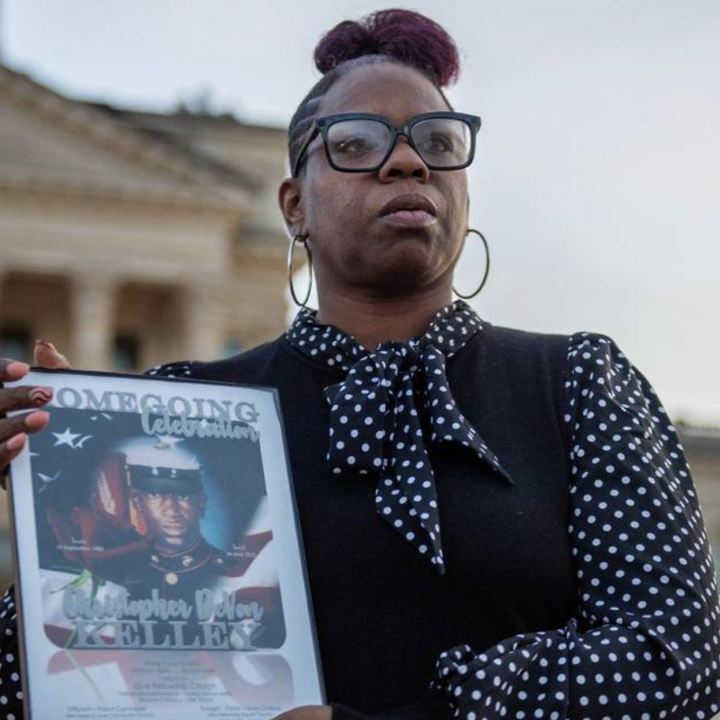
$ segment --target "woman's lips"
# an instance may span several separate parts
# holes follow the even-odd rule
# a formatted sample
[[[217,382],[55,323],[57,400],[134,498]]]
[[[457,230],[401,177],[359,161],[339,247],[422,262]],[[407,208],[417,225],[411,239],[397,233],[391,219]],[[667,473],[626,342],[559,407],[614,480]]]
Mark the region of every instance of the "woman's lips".
[[[437,218],[426,210],[397,210],[381,216],[380,218],[381,222],[394,226],[416,228],[428,227],[436,222]]]

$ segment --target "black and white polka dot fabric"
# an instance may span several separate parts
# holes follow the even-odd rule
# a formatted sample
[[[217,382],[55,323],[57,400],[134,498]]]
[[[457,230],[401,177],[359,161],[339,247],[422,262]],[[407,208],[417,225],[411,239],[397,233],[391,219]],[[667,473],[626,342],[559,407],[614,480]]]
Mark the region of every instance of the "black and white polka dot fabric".
[[[195,361],[182,361],[184,362],[171,363],[154,366],[143,374],[150,376],[160,376],[168,378],[190,378],[193,374],[192,369]]]
[[[571,440],[570,463],[571,512],[568,530],[578,575],[578,611],[562,628],[516,635],[477,655],[467,644],[447,651],[439,658],[434,685],[445,691],[457,717],[469,720],[519,719],[578,720],[708,720],[720,711],[720,652],[718,596],[714,566],[702,515],[684,452],[673,426],[652,387],[609,337],[594,333],[577,333],[570,337],[566,383],[567,407],[565,418]]]
[[[375,500],[377,512],[444,574],[443,554],[435,482],[424,441],[423,420],[428,424],[430,441],[457,443],[471,448],[510,484],[515,484],[497,458],[456,406],[445,373],[445,362],[484,326],[480,317],[462,300],[437,312],[426,334],[406,342],[383,342],[371,353],[352,337],[333,325],[319,325],[315,320],[316,312],[305,308],[299,312],[288,332],[288,341],[303,352],[347,372],[346,380],[326,388],[325,395],[331,406],[328,459],[333,473],[370,474],[378,478]]]
[[[447,698],[450,713],[463,720],[708,720],[720,713],[720,611],[715,571],[701,510],[684,453],[673,426],[651,385],[608,336],[582,332],[568,337],[564,423],[569,441],[568,478],[571,504],[568,521],[568,540],[576,562],[578,591],[576,610],[562,627],[518,634],[478,653],[466,644],[447,649],[438,660],[432,688]],[[349,413],[359,402],[360,425],[372,408],[387,418],[388,402],[406,405],[398,414],[430,407],[428,419],[442,416],[444,398],[417,393],[421,381],[445,383],[436,361],[422,354],[436,352],[414,342],[411,353],[404,344],[394,344],[374,361],[375,389],[350,371],[368,355],[347,336],[325,325],[322,353],[336,340],[337,353],[329,358],[349,373],[345,381],[327,390],[335,405],[332,427],[344,426],[358,458],[367,452],[372,459],[348,464],[346,454],[330,454],[334,467],[373,467],[376,450],[363,450],[360,434],[353,436]],[[23,718],[14,599],[12,588],[0,603],[0,718]],[[194,363],[177,363],[154,369],[157,376],[193,377]],[[293,325],[294,343],[318,341],[299,330],[312,324],[302,317]],[[398,454],[383,445],[382,459],[397,460]],[[418,708],[417,720],[429,720],[437,715]],[[445,321],[464,308],[460,305],[441,315]],[[440,350],[446,358],[458,348],[458,336],[454,346]],[[437,439],[443,440],[437,422],[430,425]],[[415,376],[397,381],[416,365]],[[411,720],[412,714],[386,715]],[[348,397],[338,397],[344,384]]]
[[[7,720],[19,720],[23,718],[22,691],[20,673],[20,665],[18,653],[17,618],[13,592],[9,590],[0,602],[0,718]]]

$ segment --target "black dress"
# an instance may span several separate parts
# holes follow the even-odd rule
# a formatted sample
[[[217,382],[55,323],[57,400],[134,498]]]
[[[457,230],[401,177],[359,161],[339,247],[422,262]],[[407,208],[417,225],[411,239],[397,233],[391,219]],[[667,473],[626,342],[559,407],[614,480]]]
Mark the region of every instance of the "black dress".
[[[285,422],[326,687],[336,720],[362,714],[401,718],[529,719],[616,720],[707,720],[720,711],[720,613],[714,566],[698,500],[681,444],[652,386],[609,337],[595,333],[556,334],[534,333],[489,324],[447,362],[447,376],[460,409],[495,453],[515,483],[504,482],[490,466],[462,447],[429,443],[428,451],[436,479],[446,570],[442,576],[374,510],[374,479],[360,475],[339,477],[327,471],[329,407],[322,390],[343,379],[344,373],[293,348],[286,336],[229,359],[208,363],[179,363],[162,367],[161,374],[278,387]],[[12,591],[0,610],[0,709],[21,717]]]

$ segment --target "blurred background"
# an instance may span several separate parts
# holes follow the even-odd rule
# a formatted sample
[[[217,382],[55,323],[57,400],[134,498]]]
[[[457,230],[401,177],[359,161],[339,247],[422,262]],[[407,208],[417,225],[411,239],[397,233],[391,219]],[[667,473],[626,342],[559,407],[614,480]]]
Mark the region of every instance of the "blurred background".
[[[270,0],[253,4],[229,0],[0,0],[0,355],[28,360],[35,337],[51,339],[78,367],[136,371],[161,362],[227,356],[279,335],[295,311],[286,288],[287,237],[276,202],[277,185],[286,172],[286,126],[295,108],[318,77],[311,55],[318,38],[336,23],[388,5],[375,2]],[[472,224],[487,236],[493,260],[488,284],[472,305],[493,324],[562,334],[586,329],[610,335],[654,385],[685,445],[713,547],[720,548],[720,201],[720,5],[714,0],[631,0],[621,3],[579,3],[566,0],[419,1],[407,6],[439,21],[457,39],[463,63],[461,79],[448,93],[456,108],[482,116],[478,153],[471,169]],[[457,287],[466,294],[479,284],[485,266],[480,244],[468,245],[459,265]],[[0,526],[0,583],[11,574],[7,526]],[[302,290],[307,279],[300,267],[296,281]]]

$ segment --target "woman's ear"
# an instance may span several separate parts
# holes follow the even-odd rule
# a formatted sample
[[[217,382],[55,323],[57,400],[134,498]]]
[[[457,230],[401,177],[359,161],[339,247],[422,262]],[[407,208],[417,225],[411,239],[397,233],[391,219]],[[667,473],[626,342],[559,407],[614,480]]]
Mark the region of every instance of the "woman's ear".
[[[278,193],[278,202],[285,221],[286,227],[292,236],[306,233],[304,226],[304,215],[302,203],[302,197],[300,185],[298,180],[293,178],[285,178],[280,185]]]

